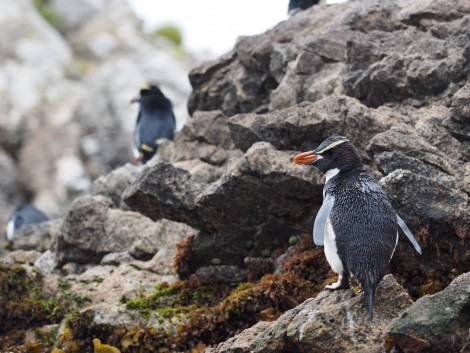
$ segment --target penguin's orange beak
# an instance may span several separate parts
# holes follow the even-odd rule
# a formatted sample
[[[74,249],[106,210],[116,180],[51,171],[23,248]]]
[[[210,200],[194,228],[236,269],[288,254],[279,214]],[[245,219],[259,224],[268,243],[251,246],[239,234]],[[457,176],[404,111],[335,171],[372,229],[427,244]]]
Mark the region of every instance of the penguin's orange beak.
[[[313,163],[317,160],[322,158],[320,155],[316,154],[312,151],[307,151],[309,152],[304,152],[296,155],[293,160],[293,163],[296,164],[311,164]]]

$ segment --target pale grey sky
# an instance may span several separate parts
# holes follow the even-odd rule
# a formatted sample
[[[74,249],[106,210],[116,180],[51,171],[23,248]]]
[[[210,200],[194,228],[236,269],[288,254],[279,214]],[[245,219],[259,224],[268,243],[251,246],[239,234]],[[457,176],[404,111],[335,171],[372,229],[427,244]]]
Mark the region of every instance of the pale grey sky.
[[[234,46],[236,39],[239,35],[251,35],[261,33],[273,27],[281,21],[287,19],[288,0],[128,0],[138,15],[143,18],[149,28],[153,28],[167,24],[175,24],[182,30],[184,39],[184,47],[191,51],[208,50],[218,56],[228,51]]]

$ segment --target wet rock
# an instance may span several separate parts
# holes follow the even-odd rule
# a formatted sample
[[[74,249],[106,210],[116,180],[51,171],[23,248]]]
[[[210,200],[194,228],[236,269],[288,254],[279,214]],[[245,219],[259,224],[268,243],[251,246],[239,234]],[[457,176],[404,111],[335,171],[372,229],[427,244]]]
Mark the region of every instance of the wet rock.
[[[374,319],[369,319],[363,294],[354,295],[353,290],[324,291],[315,298],[309,299],[293,309],[286,312],[277,321],[270,323],[260,323],[255,327],[242,332],[237,336],[222,344],[212,351],[220,353],[231,352],[341,352],[349,351],[374,352],[381,352],[384,347],[384,337],[391,320],[397,317],[411,305],[412,301],[404,289],[397,284],[392,275],[386,275],[378,287],[374,301]]]
[[[453,280],[449,286],[437,294],[425,296],[419,299],[411,306],[396,320],[389,327],[387,333],[390,347],[403,351],[416,353],[421,352],[466,352],[469,348],[469,330],[470,314],[468,309],[470,305],[470,273],[466,273]]]
[[[252,352],[255,347],[253,343],[256,339],[261,334],[271,327],[273,323],[264,321],[261,321],[237,335],[218,345],[216,348],[210,349],[206,352],[211,353],[219,352],[230,353],[239,353]],[[270,346],[272,347],[272,352],[278,352],[277,347]]]

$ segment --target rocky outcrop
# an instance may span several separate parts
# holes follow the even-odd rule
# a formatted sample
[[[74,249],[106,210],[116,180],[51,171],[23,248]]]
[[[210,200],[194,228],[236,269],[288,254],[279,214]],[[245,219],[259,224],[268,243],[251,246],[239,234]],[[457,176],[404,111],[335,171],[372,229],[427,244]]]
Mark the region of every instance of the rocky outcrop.
[[[405,352],[468,352],[468,313],[465,308],[468,307],[468,283],[469,273],[457,277],[445,290],[437,294],[425,296],[413,303],[406,292],[394,280],[392,276],[387,275],[379,286],[376,295],[376,311],[375,318],[371,320],[363,315],[364,299],[361,294],[354,295],[352,290],[330,293],[326,291],[321,293],[314,299],[310,299],[293,309],[286,312],[275,322],[261,322],[209,351],[214,353],[247,352],[346,352],[378,352],[391,351],[393,347]]]
[[[391,275],[387,275],[378,287],[376,295],[373,321],[363,313],[366,309],[363,294],[354,294],[353,290],[331,292],[327,291],[322,292],[315,298],[309,299],[300,305],[282,315],[276,322],[268,323],[260,323],[223,343],[210,351],[215,353],[248,352],[266,353],[295,352],[382,352],[384,344],[384,337],[391,320],[398,316],[411,305],[412,301],[404,289],[397,284]]]

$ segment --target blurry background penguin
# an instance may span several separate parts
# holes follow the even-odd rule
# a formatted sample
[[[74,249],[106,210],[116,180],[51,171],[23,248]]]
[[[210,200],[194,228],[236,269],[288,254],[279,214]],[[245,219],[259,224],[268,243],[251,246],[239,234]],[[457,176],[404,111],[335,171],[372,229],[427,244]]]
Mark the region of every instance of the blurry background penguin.
[[[14,238],[17,231],[23,227],[30,224],[35,224],[43,222],[49,220],[49,219],[44,213],[33,206],[29,204],[23,204],[14,211],[9,220],[7,226],[6,232],[6,236],[7,240],[11,242]]]
[[[314,5],[319,3],[319,0],[291,0],[289,1],[288,10],[289,15],[293,10],[297,9],[304,10]]]
[[[157,85],[145,85],[141,87],[139,96],[131,100],[131,104],[136,102],[140,105],[134,133],[134,154],[136,162],[143,164],[147,163],[153,156],[156,152],[160,143],[165,139],[173,140],[176,123],[171,102],[161,91]]]
[[[292,14],[295,10],[305,10],[313,6],[314,5],[319,4],[320,0],[291,0],[289,1],[288,10],[288,14]],[[323,1],[320,2],[327,5],[339,4],[342,3],[349,1],[347,0],[325,0]]]

